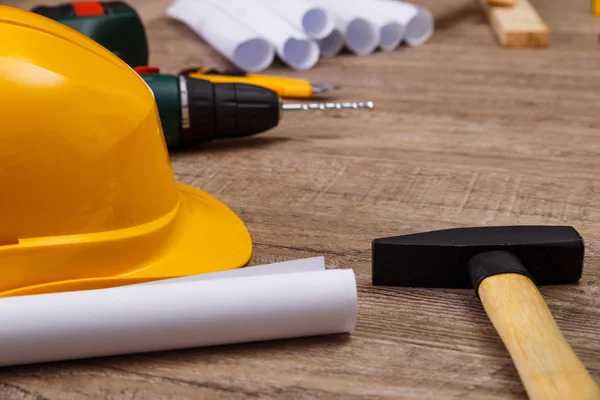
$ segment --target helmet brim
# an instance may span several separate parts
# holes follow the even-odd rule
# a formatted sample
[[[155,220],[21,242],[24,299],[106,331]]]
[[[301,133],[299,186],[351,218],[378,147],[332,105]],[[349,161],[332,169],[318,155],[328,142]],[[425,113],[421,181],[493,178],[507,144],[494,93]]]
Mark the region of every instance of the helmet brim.
[[[149,262],[118,275],[100,276],[49,282],[9,290],[0,293],[0,297],[4,297],[84,290],[92,290],[200,274],[228,270],[242,267],[248,263],[252,253],[252,241],[249,232],[241,219],[221,201],[201,190],[181,183],[176,183],[177,189],[180,196],[180,204],[168,241],[162,244],[159,249],[144,249],[148,251],[156,250],[156,256]]]
[[[177,182],[177,189],[181,197],[181,202],[177,225],[169,243],[163,248],[164,257],[161,261],[150,265],[145,269],[125,275],[132,279],[177,276],[184,276],[221,271],[242,267],[249,261],[252,251],[252,244],[251,237],[243,221],[228,207],[222,202],[205,192],[192,186]]]

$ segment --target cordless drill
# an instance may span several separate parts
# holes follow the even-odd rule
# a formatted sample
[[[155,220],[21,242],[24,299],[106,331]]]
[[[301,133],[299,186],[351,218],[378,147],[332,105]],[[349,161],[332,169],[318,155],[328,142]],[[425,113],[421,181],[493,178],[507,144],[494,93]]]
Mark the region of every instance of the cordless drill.
[[[160,74],[159,68],[144,66],[134,68],[148,84],[154,92],[168,148],[173,149],[211,141],[215,139],[225,139],[236,138],[258,134],[274,128],[279,124],[283,111],[294,111],[356,109],[373,108],[372,102],[356,103],[283,104],[279,95],[274,91],[261,86],[236,82],[216,83],[203,79],[199,79],[184,73],[177,75]]]

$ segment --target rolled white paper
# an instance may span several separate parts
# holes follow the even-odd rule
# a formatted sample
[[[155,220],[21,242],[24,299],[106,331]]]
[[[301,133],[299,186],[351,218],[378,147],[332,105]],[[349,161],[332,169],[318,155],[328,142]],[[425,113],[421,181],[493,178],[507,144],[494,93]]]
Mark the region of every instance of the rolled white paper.
[[[175,0],[166,10],[167,15],[183,23],[203,39],[238,68],[247,72],[262,72],[271,65],[275,56],[275,50],[268,41],[251,28],[241,24],[230,15],[219,8],[206,1],[188,0]]]
[[[379,48],[385,51],[390,51],[396,49],[400,44],[404,38],[406,26],[402,24],[391,15],[378,9],[377,4],[371,1],[357,0],[319,0],[320,4],[326,7],[343,7],[348,13],[357,17],[363,17],[376,27],[379,32],[379,39],[378,44]]]
[[[307,70],[313,67],[319,61],[319,46],[302,31],[295,28],[284,19],[257,1],[253,0],[196,0],[199,5],[209,2],[227,12],[241,24],[254,29],[273,46],[281,59],[292,68],[298,70]]]
[[[371,0],[373,9],[390,16],[403,26],[405,27],[404,41],[411,46],[418,46],[423,44],[429,40],[433,34],[434,30],[434,18],[430,11],[423,7],[417,6],[413,4],[396,0]]]
[[[318,40],[323,39],[330,35],[334,28],[334,23],[333,18],[326,9],[317,5],[311,1],[307,0],[258,0],[264,5],[293,25],[297,29],[302,30],[310,37]]]
[[[380,32],[376,25],[363,16],[354,8],[348,7],[345,1],[329,0],[316,0],[317,4],[324,6],[334,17],[336,27],[344,36],[345,44],[348,49],[358,55],[368,55],[374,52],[379,45],[380,37]]]
[[[357,309],[356,281],[352,269],[316,271],[149,285],[136,285],[106,289],[26,296],[3,298],[0,302],[0,366],[24,364],[227,344],[348,332],[355,328]]]
[[[344,46],[344,37],[342,33],[338,29],[334,29],[328,36],[323,39],[317,41],[320,48],[320,53],[322,58],[328,58],[333,57],[339,54],[342,50]]]

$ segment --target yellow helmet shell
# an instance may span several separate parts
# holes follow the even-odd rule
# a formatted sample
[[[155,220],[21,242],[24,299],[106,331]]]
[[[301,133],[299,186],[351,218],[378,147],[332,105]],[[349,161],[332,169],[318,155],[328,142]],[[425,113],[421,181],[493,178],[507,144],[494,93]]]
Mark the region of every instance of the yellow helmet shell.
[[[222,203],[198,189],[175,182],[153,94],[142,78],[116,56],[89,38],[61,24],[31,12],[5,6],[0,6],[0,77],[0,244],[0,296],[105,287],[242,267],[248,260],[251,252],[251,238],[241,220]]]

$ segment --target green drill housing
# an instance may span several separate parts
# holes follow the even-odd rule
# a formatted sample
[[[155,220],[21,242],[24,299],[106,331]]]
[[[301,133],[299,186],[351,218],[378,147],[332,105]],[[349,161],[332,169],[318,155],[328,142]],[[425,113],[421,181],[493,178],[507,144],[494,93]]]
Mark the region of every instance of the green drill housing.
[[[57,6],[43,6],[35,7],[31,11],[61,23],[89,37],[106,48],[132,67],[147,65],[149,60],[148,44],[145,29],[139,16],[133,8],[124,2],[118,1],[114,2],[97,2],[67,3]]]

